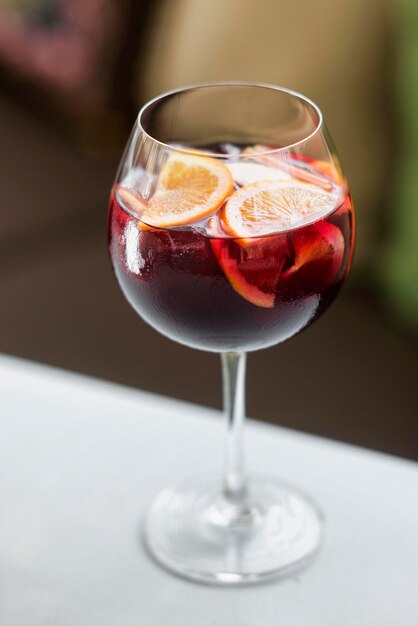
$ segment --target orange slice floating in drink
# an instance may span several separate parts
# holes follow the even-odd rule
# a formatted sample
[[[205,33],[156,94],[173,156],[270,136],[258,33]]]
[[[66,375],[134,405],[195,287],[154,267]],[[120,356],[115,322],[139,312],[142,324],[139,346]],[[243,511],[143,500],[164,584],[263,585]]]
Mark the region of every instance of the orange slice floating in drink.
[[[338,161],[334,160],[326,161],[307,157],[295,154],[287,154],[282,152],[278,149],[275,150],[268,146],[264,145],[255,145],[244,150],[243,154],[255,161],[277,169],[301,181],[314,184],[326,190],[330,191],[332,187],[331,181],[338,184],[344,184],[344,178],[338,165]],[[307,164],[310,169],[305,169]]]
[[[199,221],[216,212],[233,190],[233,181],[231,173],[224,163],[212,158],[195,155],[186,155],[178,154],[170,157],[161,174],[156,191],[148,203],[141,219],[149,225],[162,228],[179,226]]]
[[[211,239],[211,244],[219,264],[233,289],[250,303],[263,308],[273,308],[275,301],[276,289],[282,268],[289,254],[287,235],[276,235],[271,237],[257,238],[247,243],[244,247],[240,245],[240,240],[228,239]]]
[[[334,194],[328,193],[311,184],[295,181],[280,180],[270,181],[261,181],[244,186],[233,194],[224,207],[222,216],[228,230],[234,236],[244,238],[263,236],[277,232],[289,230],[316,220],[329,214],[336,207],[336,198]]]
[[[317,269],[316,273],[320,280],[311,280],[310,285],[313,290],[324,288],[332,283],[335,279],[342,265],[344,254],[345,245],[343,235],[340,229],[335,225],[326,221],[321,221],[304,228],[298,229],[291,234],[291,240],[294,257],[294,262],[283,274],[283,278],[289,278],[295,276],[299,271],[303,272],[308,270],[310,265],[315,264]]]
[[[118,200],[130,213],[136,215],[140,219],[142,219],[142,216],[146,209],[146,206],[142,200],[138,196],[135,192],[126,188],[119,186],[116,190],[116,195]],[[142,231],[150,231],[154,230],[154,229],[142,221],[138,221],[138,229]]]
[[[139,217],[141,217],[145,209],[145,205],[137,195],[133,191],[119,185],[115,190],[115,194],[118,200],[129,212],[133,213]]]
[[[337,200],[335,194],[328,193],[311,184],[294,181],[279,180],[254,183],[241,188],[231,196],[222,211],[222,218],[230,234],[237,238],[233,240],[212,240],[212,246],[221,267],[234,290],[251,303],[266,308],[273,308],[281,276],[287,281],[302,269],[315,262],[322,264],[318,271],[324,278],[324,287],[335,279],[342,262],[344,251],[344,238],[339,228],[323,220],[335,208]]]

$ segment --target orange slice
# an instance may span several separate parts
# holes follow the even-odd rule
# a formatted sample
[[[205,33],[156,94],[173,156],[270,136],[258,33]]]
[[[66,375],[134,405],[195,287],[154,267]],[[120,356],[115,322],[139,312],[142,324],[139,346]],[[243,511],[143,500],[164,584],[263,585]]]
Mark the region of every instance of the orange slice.
[[[228,230],[232,235],[242,238],[256,237],[289,230],[317,220],[327,215],[336,207],[337,199],[336,195],[327,192],[314,185],[293,180],[269,180],[254,183],[244,186],[233,194],[224,207],[222,216]]]
[[[326,161],[314,159],[294,154],[287,154],[275,150],[268,146],[262,145],[255,145],[244,150],[242,153],[252,159],[271,167],[277,168],[282,171],[301,181],[314,184],[328,191],[332,190],[332,184],[330,184],[330,180],[338,184],[343,184],[344,180],[336,160]],[[307,164],[310,169],[305,169]]]
[[[119,203],[122,204],[123,208],[127,209],[130,213],[134,213],[138,218],[142,219],[143,214],[146,209],[146,206],[143,202],[134,192],[123,187],[119,186],[116,190],[116,196]],[[152,228],[143,222],[139,221],[138,224],[138,230],[145,230],[149,231],[153,230]]]
[[[139,217],[141,217],[146,207],[144,203],[140,199],[134,192],[124,187],[120,186],[115,189],[115,194],[118,201],[123,207],[132,213],[134,213]]]
[[[344,237],[339,227],[326,221],[321,221],[304,228],[295,230],[289,237],[293,255],[293,264],[281,273],[281,289],[288,292],[293,291],[301,297],[305,294],[320,293],[334,283],[344,267],[345,245]]]
[[[333,161],[314,160],[312,163],[312,167],[317,171],[322,174],[323,174],[339,185],[344,185],[344,178],[337,164]]]
[[[289,256],[289,249],[286,235],[281,234],[271,237],[254,239],[243,248],[240,240],[228,239],[211,239],[211,245],[219,264],[233,289],[241,296],[254,305],[265,308],[271,308],[275,305],[276,289],[284,263]]]
[[[233,190],[233,181],[232,176],[226,165],[212,158],[194,155],[182,155],[178,154],[169,158],[161,174],[156,191],[147,206],[142,216],[143,221],[152,226],[159,227],[175,227],[199,221],[217,211]]]
[[[298,270],[308,263],[315,262],[326,262],[330,264],[329,282],[333,281],[339,271],[343,259],[345,243],[341,230],[335,225],[325,221],[314,224],[306,228],[295,231],[292,236],[292,240],[295,262],[287,271],[288,275]]]

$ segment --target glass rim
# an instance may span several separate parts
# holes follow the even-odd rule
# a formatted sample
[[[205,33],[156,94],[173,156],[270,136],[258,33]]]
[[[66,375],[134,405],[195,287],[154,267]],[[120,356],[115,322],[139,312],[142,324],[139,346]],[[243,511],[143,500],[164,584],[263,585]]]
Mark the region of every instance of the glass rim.
[[[139,111],[137,116],[136,123],[141,132],[152,142],[168,150],[184,154],[195,155],[202,151],[185,148],[161,141],[146,131],[142,123],[142,119],[144,115],[152,106],[170,96],[194,90],[215,87],[252,87],[266,89],[283,93],[302,101],[315,111],[318,118],[317,123],[313,131],[301,139],[282,147],[274,148],[261,152],[247,152],[237,157],[240,158],[250,158],[255,156],[275,154],[285,152],[300,145],[305,143],[314,137],[321,129],[323,125],[323,115],[321,110],[315,102],[303,94],[289,88],[276,85],[270,83],[246,81],[217,81],[211,82],[194,83],[168,90],[152,98],[143,105]],[[223,159],[230,159],[230,155],[223,153],[212,153],[211,151],[210,156],[214,158]]]

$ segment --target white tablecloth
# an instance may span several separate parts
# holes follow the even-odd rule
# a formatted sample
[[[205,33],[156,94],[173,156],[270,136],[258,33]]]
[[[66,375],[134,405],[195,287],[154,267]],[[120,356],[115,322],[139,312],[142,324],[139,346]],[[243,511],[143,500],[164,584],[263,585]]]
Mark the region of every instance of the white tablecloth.
[[[326,515],[326,541],[315,563],[297,575],[260,586],[237,588],[208,587],[188,582],[168,574],[148,559],[140,545],[140,520],[154,494],[165,485],[197,472],[216,471],[222,463],[223,429],[218,412],[7,357],[0,358],[0,626],[418,626],[418,471],[415,463],[271,426],[249,421],[246,440],[249,466],[253,472],[273,474],[303,488],[318,501]]]

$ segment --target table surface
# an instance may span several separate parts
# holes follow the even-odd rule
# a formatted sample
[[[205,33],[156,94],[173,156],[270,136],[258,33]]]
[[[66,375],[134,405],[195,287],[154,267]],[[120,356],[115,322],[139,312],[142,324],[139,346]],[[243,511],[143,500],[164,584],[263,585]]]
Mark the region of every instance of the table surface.
[[[319,626],[338,625],[415,626],[418,622],[418,468],[412,462],[264,424],[248,422],[246,441],[248,464],[253,472],[269,473],[302,487],[319,502],[326,516],[326,541],[315,562],[298,574],[263,585],[240,588],[211,587],[188,582],[168,574],[148,559],[140,544],[140,520],[156,491],[197,471],[216,471],[222,463],[223,429],[219,412],[8,357],[0,358],[0,626]]]

